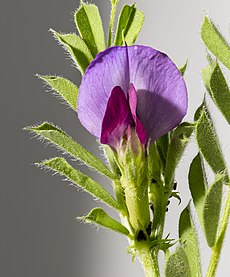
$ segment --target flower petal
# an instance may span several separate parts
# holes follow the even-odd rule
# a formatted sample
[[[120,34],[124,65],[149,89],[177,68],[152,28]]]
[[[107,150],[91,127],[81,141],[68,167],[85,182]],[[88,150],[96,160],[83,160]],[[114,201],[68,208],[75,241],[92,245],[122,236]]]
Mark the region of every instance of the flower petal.
[[[123,47],[113,47],[107,49],[99,54],[97,56],[87,69],[85,75],[83,76],[81,84],[79,89],[78,106],[78,116],[80,121],[85,128],[92,134],[99,138],[100,138],[102,126],[102,123],[106,109],[108,100],[112,91],[114,87],[119,86],[122,88],[126,95],[127,95],[129,87],[129,76],[128,63],[126,51],[120,51],[126,49]]]
[[[136,91],[133,85],[134,84],[130,84],[129,95],[128,93],[129,99],[129,106],[131,111],[132,117],[135,123],[135,129],[137,134],[140,141],[144,146],[145,142],[146,144],[147,138],[146,132],[141,122],[138,118],[136,114],[137,104],[137,98]]]
[[[154,141],[171,130],[181,122],[187,111],[187,92],[185,83],[179,71],[176,66],[167,55],[149,47],[141,46],[134,46],[129,49],[130,79],[137,91],[138,104],[137,107],[137,115],[144,126],[147,133],[152,139]]]
[[[81,122],[85,128],[95,136],[100,137],[101,133],[102,123],[106,109],[108,100],[112,91],[115,86],[120,86],[127,96],[130,84],[132,82],[137,92],[137,116],[143,125],[148,136],[155,140],[169,131],[179,124],[187,111],[187,93],[184,81],[178,69],[168,56],[158,51],[146,46],[130,46],[128,47],[112,47],[107,49],[98,55],[88,68],[84,76],[79,90],[78,107],[78,115]]]
[[[105,114],[103,119],[102,126],[101,139],[101,143],[110,145],[111,146],[115,148],[116,148],[120,145],[117,145],[121,142],[123,135],[124,137],[124,133],[132,119],[129,108],[128,101],[123,90],[119,87],[118,86],[114,88],[113,89],[110,98],[109,98]]]

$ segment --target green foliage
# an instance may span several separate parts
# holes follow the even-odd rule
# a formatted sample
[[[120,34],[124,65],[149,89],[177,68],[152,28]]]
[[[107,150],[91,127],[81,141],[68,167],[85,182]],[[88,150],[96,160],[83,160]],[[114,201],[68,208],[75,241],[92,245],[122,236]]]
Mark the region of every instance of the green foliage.
[[[192,197],[200,223],[203,228],[203,213],[205,197],[207,189],[207,183],[205,171],[201,155],[198,153],[196,157],[193,160],[190,166],[189,175],[189,186]]]
[[[121,172],[119,168],[115,159],[115,156],[113,151],[108,145],[104,145],[104,149],[105,155],[107,158],[111,169],[113,173],[117,176],[121,176]]]
[[[85,43],[80,37],[75,34],[60,34],[52,30],[51,30],[57,39],[64,47],[70,54],[77,67],[80,71],[83,74],[93,59],[93,57],[89,49]]]
[[[157,180],[161,174],[161,162],[157,146],[154,142],[148,149],[148,167],[150,178],[153,178]]]
[[[71,181],[78,186],[82,188],[90,194],[95,197],[99,199],[110,206],[118,210],[119,210],[119,206],[116,200],[110,195],[108,191],[107,191],[99,184],[86,175],[75,169],[63,158],[61,157],[57,157],[49,160],[46,160],[36,164],[51,170],[55,172],[59,173],[64,176],[70,181]]]
[[[224,116],[228,123],[230,124],[230,90],[227,82],[222,72],[218,63],[218,62],[213,63],[215,64],[210,64],[202,70],[202,78],[206,88],[215,103]]]
[[[170,139],[169,134],[167,134],[163,136],[158,139],[156,143],[157,143],[157,146],[158,152],[161,158],[161,160],[164,166],[165,166],[167,156],[168,148],[170,141]]]
[[[112,179],[116,179],[116,176],[109,170],[105,164],[104,164],[97,158],[91,153],[76,142],[64,132],[53,125],[46,122],[44,122],[44,123],[38,126],[34,127],[30,127],[24,128],[27,130],[33,132],[41,137],[46,139],[75,158],[82,161],[83,162],[88,166],[92,168],[106,176]]]
[[[104,50],[106,48],[105,41],[104,32],[101,17],[97,6],[93,4],[86,4],[82,2],[80,7],[75,13],[75,20],[76,26],[82,38],[90,50],[94,58],[99,52],[100,52]]]
[[[186,62],[183,66],[179,68],[180,71],[182,76],[184,76],[185,73],[187,68],[188,62],[188,60],[186,60]]]
[[[143,12],[137,9],[135,4],[131,5],[133,6],[125,5],[124,5],[121,12],[119,16],[116,33],[114,44],[118,46],[127,44],[127,45],[131,45],[135,42],[138,35],[143,25],[144,21],[144,16]]]
[[[228,69],[230,69],[230,47],[217,28],[213,23],[208,17],[205,17],[201,30],[201,36],[206,46]]]
[[[198,121],[202,114],[204,109],[204,106],[205,98],[202,103],[200,105],[195,112],[194,117],[194,121]]]
[[[210,84],[210,78],[212,74],[213,69],[213,65],[212,64],[208,64],[205,68],[202,69],[201,73],[203,82],[205,86],[205,87],[212,97],[211,91]]]
[[[226,170],[226,167],[222,152],[219,143],[217,136],[210,117],[206,107],[204,106],[203,111],[197,123],[196,128],[196,133],[197,143],[201,153],[210,166],[214,172],[215,173],[217,174]]]
[[[91,210],[89,214],[79,218],[82,219],[89,223],[94,223],[106,228],[110,229],[117,232],[127,236],[129,235],[129,233],[128,229],[116,220],[110,217],[103,209],[99,208],[93,208],[95,209]]]
[[[77,107],[78,91],[78,87],[70,81],[64,78],[56,76],[42,76],[38,75],[38,77],[44,81],[53,89],[59,94],[57,95],[62,97],[61,98],[65,100],[73,110],[77,112]]]
[[[218,229],[220,215],[222,199],[222,192],[224,176],[217,176],[216,180],[209,189],[206,195],[204,203],[203,218],[204,225],[204,229],[208,245],[211,247],[215,244],[217,231]]]
[[[223,74],[218,64],[219,63],[216,63],[210,79],[210,88],[213,99],[220,110],[229,124],[230,124],[230,90]]]
[[[165,271],[165,277],[192,277],[189,266],[187,257],[183,247],[179,246],[177,249],[174,253],[170,255],[167,261]]]
[[[191,123],[184,122],[176,128],[173,132],[171,136],[171,141],[168,150],[166,162],[165,173],[165,182],[167,187],[173,186],[172,185],[175,171],[178,164],[182,156],[186,146],[192,133],[194,129],[194,125]]]
[[[187,256],[188,262],[190,266],[191,276],[202,277],[202,275],[200,263],[200,254],[198,244],[198,240],[197,235],[193,221],[191,217],[190,210],[188,205],[183,211],[180,216],[179,225],[179,237],[181,240],[180,242],[184,249]]]

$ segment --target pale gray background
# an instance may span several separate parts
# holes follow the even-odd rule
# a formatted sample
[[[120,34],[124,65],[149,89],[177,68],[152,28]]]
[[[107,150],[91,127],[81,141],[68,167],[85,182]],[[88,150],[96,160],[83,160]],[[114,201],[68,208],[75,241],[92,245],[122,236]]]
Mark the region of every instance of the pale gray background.
[[[75,217],[86,213],[97,204],[90,196],[73,188],[62,182],[60,177],[43,172],[32,166],[32,162],[57,155],[57,151],[49,146],[45,147],[30,136],[22,131],[22,127],[46,120],[56,123],[91,151],[99,155],[96,142],[80,125],[75,114],[59,103],[50,93],[46,93],[41,82],[34,77],[34,73],[64,75],[79,85],[80,74],[71,65],[64,52],[48,32],[49,26],[57,31],[70,32],[75,31],[72,13],[78,6],[79,1],[67,0],[28,0],[1,2],[1,30],[1,107],[0,111],[1,133],[1,148],[0,233],[0,276],[9,277],[109,277],[126,276],[139,277],[144,275],[137,261],[132,265],[131,256],[126,254],[127,240],[121,236],[105,230],[99,230],[75,221]],[[150,0],[137,0],[137,5],[145,12],[146,18],[142,33],[138,39],[139,43],[150,45],[167,53],[180,66],[189,58],[189,65],[186,77],[189,92],[190,108],[187,118],[191,119],[196,106],[200,103],[204,90],[199,72],[206,63],[204,56],[205,51],[198,33],[204,14],[208,12],[229,39],[230,35],[230,4],[229,0]],[[196,151],[193,141],[187,150],[177,178],[183,199],[181,208],[173,201],[167,217],[167,232],[171,233],[172,237],[177,235],[177,217],[190,198],[187,188],[187,177],[188,165]],[[227,159],[230,165],[230,148],[227,142],[230,135],[230,128],[212,105],[211,108]],[[217,276],[230,276],[229,256],[230,252],[230,229],[227,236]],[[104,16],[106,30],[108,25],[109,0],[96,0]],[[202,262],[205,269],[210,254],[204,242],[200,247],[203,253]],[[104,179],[99,180],[107,186]]]

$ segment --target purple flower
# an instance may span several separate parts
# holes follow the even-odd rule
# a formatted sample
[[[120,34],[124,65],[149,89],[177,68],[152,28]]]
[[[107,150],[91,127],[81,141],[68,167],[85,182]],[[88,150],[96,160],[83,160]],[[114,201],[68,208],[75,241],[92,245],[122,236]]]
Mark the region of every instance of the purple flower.
[[[79,90],[78,107],[78,113],[79,119],[83,126],[92,134],[100,139],[101,143],[110,145],[117,150],[120,145],[124,137],[129,138],[134,130],[143,146],[150,139],[154,141],[170,131],[180,123],[187,111],[187,93],[185,83],[180,72],[175,65],[167,55],[149,47],[143,46],[126,46],[122,47],[111,47],[100,53],[90,65],[86,71]]]

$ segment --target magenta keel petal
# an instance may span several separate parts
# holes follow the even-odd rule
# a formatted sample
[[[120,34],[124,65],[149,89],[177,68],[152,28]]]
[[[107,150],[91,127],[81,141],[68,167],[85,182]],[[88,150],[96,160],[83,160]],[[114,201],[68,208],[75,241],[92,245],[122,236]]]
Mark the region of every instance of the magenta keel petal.
[[[135,129],[137,134],[140,141],[143,145],[146,143],[147,139],[147,137],[145,129],[141,122],[138,118],[136,114],[137,104],[137,98],[136,91],[133,85],[134,84],[130,84],[129,95],[128,93],[129,99],[129,106],[131,111],[132,117],[135,123]]]
[[[102,126],[101,139],[101,143],[106,144],[107,144],[116,148],[123,137],[126,129],[132,119],[131,117],[127,99],[123,90],[119,87],[118,87],[113,88],[113,89],[109,99],[108,102],[105,114],[103,119]]]

